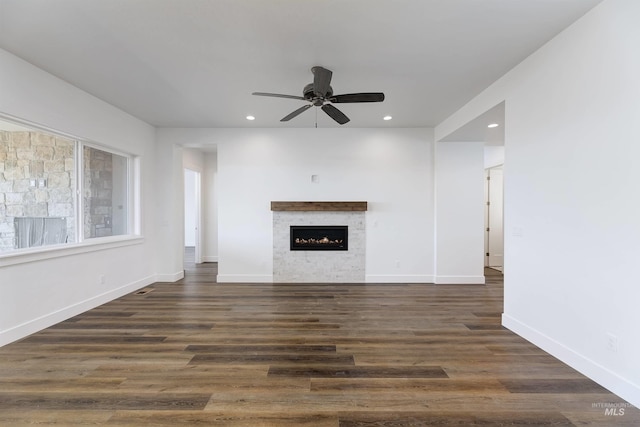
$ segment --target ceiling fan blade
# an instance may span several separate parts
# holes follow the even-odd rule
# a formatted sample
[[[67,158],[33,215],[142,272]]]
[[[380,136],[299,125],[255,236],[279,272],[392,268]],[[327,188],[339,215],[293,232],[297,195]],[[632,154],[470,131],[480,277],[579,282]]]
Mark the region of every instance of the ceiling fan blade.
[[[382,102],[385,98],[384,93],[379,92],[377,93],[358,93],[337,95],[330,97],[329,101],[333,103],[352,103],[375,102]]]
[[[301,107],[291,113],[280,120],[281,122],[285,122],[288,121],[297,116],[308,109],[312,107],[312,104],[308,104]]]
[[[332,72],[329,70],[319,66],[315,66],[310,69],[314,75],[314,83],[313,81],[314,94],[319,97],[323,97],[326,96],[330,88],[330,84],[332,76]]]
[[[300,96],[287,95],[283,94],[266,93],[262,92],[253,92],[252,95],[261,96],[272,97],[285,98],[301,100],[305,101],[306,99]]]
[[[348,117],[337,108],[330,104],[325,104],[320,108],[328,115],[338,123],[342,125],[350,121]]]

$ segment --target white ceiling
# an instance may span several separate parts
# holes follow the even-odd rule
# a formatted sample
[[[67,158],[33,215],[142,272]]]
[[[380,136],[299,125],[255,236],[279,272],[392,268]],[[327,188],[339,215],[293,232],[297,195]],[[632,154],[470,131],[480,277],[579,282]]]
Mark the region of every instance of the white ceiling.
[[[163,0],[0,0],[0,47],[157,127],[314,127],[316,120],[319,127],[339,126],[315,107],[285,124],[278,120],[304,104],[298,100],[251,96],[256,91],[301,95],[303,86],[312,81],[311,67],[318,64],[333,71],[333,93],[383,91],[387,99],[382,103],[337,105],[351,120],[346,127],[428,127],[436,125],[602,0]],[[244,119],[249,113],[257,118],[252,123]],[[392,121],[382,121],[383,115],[393,115]]]
[[[484,141],[485,145],[492,146],[504,145],[505,109],[505,102],[503,101],[459,128],[455,131],[440,140],[441,141]],[[497,127],[488,128],[489,124],[495,124]]]

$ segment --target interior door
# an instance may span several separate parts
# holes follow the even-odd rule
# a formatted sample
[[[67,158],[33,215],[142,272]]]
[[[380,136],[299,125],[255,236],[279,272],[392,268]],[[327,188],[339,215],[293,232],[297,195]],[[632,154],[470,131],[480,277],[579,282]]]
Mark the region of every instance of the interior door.
[[[487,253],[486,262],[486,266],[500,269],[503,267],[504,259],[504,243],[503,220],[503,170],[501,165],[499,167],[488,169],[487,178],[487,228],[486,249]]]

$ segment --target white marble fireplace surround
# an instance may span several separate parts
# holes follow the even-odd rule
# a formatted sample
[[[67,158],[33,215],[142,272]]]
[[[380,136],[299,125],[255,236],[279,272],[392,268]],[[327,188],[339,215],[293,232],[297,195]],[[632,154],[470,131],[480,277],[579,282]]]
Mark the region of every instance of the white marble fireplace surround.
[[[366,218],[365,211],[283,211],[273,210],[273,282],[281,283],[365,283]],[[348,251],[290,251],[290,225],[348,225]]]

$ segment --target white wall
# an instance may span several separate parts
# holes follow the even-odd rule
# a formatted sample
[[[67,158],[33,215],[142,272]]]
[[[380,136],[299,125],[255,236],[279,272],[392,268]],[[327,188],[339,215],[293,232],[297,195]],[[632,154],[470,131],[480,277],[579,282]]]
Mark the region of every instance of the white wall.
[[[218,224],[217,179],[217,152],[207,152],[204,156],[205,167],[203,175],[203,184],[202,188],[203,196],[203,242],[203,262],[218,262]]]
[[[640,84],[640,58],[638,54],[640,2],[633,0],[606,0],[436,128],[436,138],[449,133],[499,102],[506,99],[505,170],[505,303],[503,321],[505,325],[639,407],[640,404],[640,343],[638,331],[640,291],[637,276],[637,261],[640,257],[640,195],[637,188],[640,181]],[[610,350],[608,333],[619,339],[617,352]]]
[[[435,283],[441,284],[450,283],[484,284],[484,258],[483,254],[484,240],[484,151],[482,142],[437,142],[436,147],[435,177],[436,183],[435,207],[436,240],[435,238],[436,254]]]
[[[152,127],[42,71],[4,51],[0,51],[0,112],[123,151],[140,157],[142,202],[141,206],[143,238],[128,242],[127,246],[113,245],[100,246],[101,251],[91,251],[88,247],[56,253],[66,255],[47,259],[16,264],[0,258],[0,345],[10,342],[155,281],[155,249],[157,245],[154,229],[154,146],[155,132]],[[105,283],[99,283],[101,274],[105,279]]]
[[[505,160],[504,157],[504,146],[484,146],[484,168],[487,169],[502,165],[503,165]]]
[[[433,274],[433,217],[432,132],[424,129],[386,130],[342,129],[271,129],[221,132],[216,138],[218,142],[219,276],[220,281],[271,281],[273,253],[271,201],[304,200],[360,200],[370,202],[367,216],[366,281],[390,281],[431,282]],[[311,175],[318,175],[318,183],[311,182]]]
[[[182,152],[183,158],[183,167],[190,170],[202,173],[205,168],[205,161],[204,154],[200,150],[188,148],[184,148]]]
[[[183,147],[163,139],[161,130],[157,130],[156,135],[155,158],[155,164],[158,171],[154,184],[154,189],[157,193],[154,208],[156,215],[155,227],[158,239],[155,262],[157,276],[159,281],[173,282],[184,277],[184,266],[183,262],[184,254],[184,171]]]

